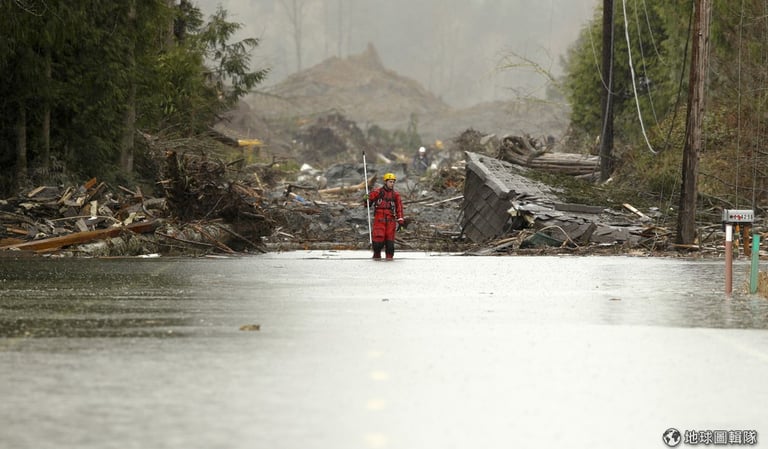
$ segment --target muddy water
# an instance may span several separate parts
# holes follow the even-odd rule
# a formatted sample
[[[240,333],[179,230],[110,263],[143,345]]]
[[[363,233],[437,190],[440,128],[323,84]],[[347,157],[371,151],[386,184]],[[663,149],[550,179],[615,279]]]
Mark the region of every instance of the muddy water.
[[[661,438],[665,429],[768,432],[768,349],[768,300],[743,293],[748,261],[735,261],[733,296],[724,295],[723,262],[619,257],[471,257],[399,252],[394,262],[372,262],[366,252],[295,252],[234,259],[0,260],[0,448],[354,448],[665,447]]]

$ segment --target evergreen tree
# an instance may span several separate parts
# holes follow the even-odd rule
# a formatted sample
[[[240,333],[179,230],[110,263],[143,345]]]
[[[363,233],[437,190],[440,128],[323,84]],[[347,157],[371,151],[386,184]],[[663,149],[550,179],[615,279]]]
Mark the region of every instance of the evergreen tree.
[[[616,70],[615,137],[625,151],[623,172],[636,183],[640,182],[665,199],[679,189],[680,164],[686,129],[685,124],[689,74],[693,2],[689,0],[618,1],[615,15],[615,52]],[[709,68],[705,100],[704,136],[699,193],[723,199],[727,208],[749,200],[753,207],[768,196],[768,159],[763,155],[762,144],[768,138],[766,122],[768,99],[764,87],[768,82],[765,67],[768,62],[768,48],[765,44],[768,33],[768,10],[764,1],[746,0],[738,2],[714,0],[712,6]],[[600,55],[600,22],[594,19],[583,31],[567,56],[565,88],[573,111],[572,129],[583,136],[599,136],[601,114],[599,98],[601,83],[596,55]],[[631,48],[640,111],[652,146],[659,154],[651,154],[642,135],[629,62]],[[627,46],[625,22],[628,26],[631,46]]]
[[[669,56],[664,50],[672,46],[665,27],[657,12],[657,4],[669,5],[676,2],[661,0],[646,0],[642,2],[616,2],[614,14],[614,107],[617,139],[631,139],[640,136],[636,101],[639,102],[643,120],[653,127],[667,113],[674,102],[680,66],[668,64],[679,61],[676,55]],[[602,22],[597,15],[582,31],[576,43],[570,48],[566,61],[566,95],[572,107],[572,126],[577,132],[592,136],[599,136],[602,123],[602,112],[600,108],[600,96],[607,83],[603,78],[600,56],[602,51]],[[627,29],[629,33],[629,47],[626,38]],[[679,12],[674,15],[679,18]]]
[[[209,127],[219,114],[230,107],[266,76],[267,70],[250,71],[250,51],[259,44],[255,38],[229,43],[240,25],[226,21],[226,11],[220,9],[205,23],[198,9],[185,0],[178,6],[166,0],[107,2],[95,0],[70,0],[66,2],[0,2],[0,74],[4,81],[0,86],[0,164],[10,168],[0,175],[0,190],[7,192],[27,184],[30,174],[40,179],[51,175],[48,169],[53,162],[57,170],[79,177],[131,177],[135,133],[137,128],[149,133],[162,133],[172,129],[175,134],[192,135]]]

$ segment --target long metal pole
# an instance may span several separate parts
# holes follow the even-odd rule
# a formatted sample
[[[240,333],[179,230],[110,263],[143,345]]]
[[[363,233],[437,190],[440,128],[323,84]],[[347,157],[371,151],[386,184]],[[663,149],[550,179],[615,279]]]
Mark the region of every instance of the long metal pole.
[[[369,241],[369,245],[372,245],[371,221],[370,212],[370,203],[368,200],[369,191],[368,186],[367,168],[366,161],[365,152],[363,151],[362,153],[364,169],[364,177],[365,177],[364,181],[366,194],[367,216],[368,227]]]

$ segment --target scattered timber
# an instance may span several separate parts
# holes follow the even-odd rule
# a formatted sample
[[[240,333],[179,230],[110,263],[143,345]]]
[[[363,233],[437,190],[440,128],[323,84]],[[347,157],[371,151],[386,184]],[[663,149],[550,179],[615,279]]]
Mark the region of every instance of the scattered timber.
[[[158,221],[150,221],[146,222],[133,223],[124,227],[122,226],[90,231],[77,232],[66,235],[0,246],[0,250],[26,250],[42,252],[58,250],[63,247],[85,243],[114,237],[124,232],[142,233],[153,232],[158,225]]]
[[[538,148],[538,143],[529,137],[515,136],[504,136],[501,141],[498,151],[498,159],[533,169],[574,176],[591,176],[599,174],[599,156],[557,152],[551,152],[548,147]]]
[[[88,255],[132,255],[159,251],[171,254],[196,254],[216,252],[227,254],[251,250],[266,252],[260,237],[271,233],[275,223],[268,218],[262,207],[264,201],[261,176],[257,172],[243,173],[231,172],[231,166],[213,158],[168,150],[161,159],[166,164],[158,183],[162,197],[149,197],[138,187],[112,186],[93,178],[78,186],[38,186],[13,198],[0,201],[0,251],[26,251],[40,253],[70,251]]]
[[[337,187],[318,190],[318,194],[324,194],[328,195],[341,194],[360,191],[364,189],[367,183],[369,188],[374,184],[377,175],[373,175],[368,178],[367,182],[363,181],[358,184],[349,186],[343,186]]]

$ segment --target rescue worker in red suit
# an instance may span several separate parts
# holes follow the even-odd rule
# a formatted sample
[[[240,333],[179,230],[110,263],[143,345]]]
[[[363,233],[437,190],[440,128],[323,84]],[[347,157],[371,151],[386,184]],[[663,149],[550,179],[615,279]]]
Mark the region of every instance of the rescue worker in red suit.
[[[399,226],[404,225],[403,207],[400,195],[394,188],[396,177],[393,173],[386,173],[383,178],[384,182],[383,186],[370,192],[368,199],[370,205],[374,210],[372,233],[373,259],[380,259],[382,249],[385,249],[386,259],[392,259],[395,251],[395,234]]]

